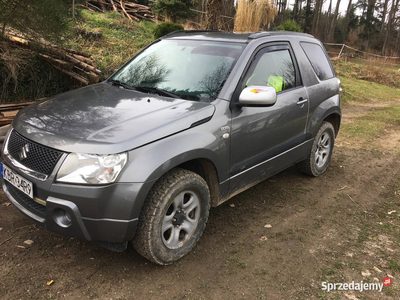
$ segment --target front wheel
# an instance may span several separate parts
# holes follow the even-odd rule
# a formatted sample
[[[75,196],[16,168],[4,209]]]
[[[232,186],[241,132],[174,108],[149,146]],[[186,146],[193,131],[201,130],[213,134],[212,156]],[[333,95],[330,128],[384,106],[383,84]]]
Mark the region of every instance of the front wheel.
[[[161,265],[168,265],[179,259],[191,251],[195,244],[199,239],[205,227],[208,218],[210,203],[210,194],[207,184],[203,178],[194,172],[182,169],[173,169],[158,180],[150,192],[143,207],[133,244],[135,248],[141,255],[154,262]]]
[[[332,124],[324,121],[318,131],[315,137],[311,150],[307,159],[297,164],[298,169],[304,173],[311,176],[318,176],[325,172],[330,162],[333,150],[335,137],[335,132]]]

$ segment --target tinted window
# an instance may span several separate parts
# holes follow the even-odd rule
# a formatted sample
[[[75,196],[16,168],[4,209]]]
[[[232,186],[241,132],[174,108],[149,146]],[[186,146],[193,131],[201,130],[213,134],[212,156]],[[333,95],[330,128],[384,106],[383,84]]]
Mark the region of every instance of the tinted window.
[[[320,45],[315,44],[311,43],[307,43],[303,42],[301,45],[309,60],[316,74],[320,80],[325,80],[334,77],[334,75],[330,64],[328,61],[327,57],[324,52]]]
[[[258,85],[271,86],[275,88],[277,92],[295,87],[296,78],[294,65],[290,55],[289,50],[281,50],[258,54],[245,77],[244,83],[244,87],[254,85]]]

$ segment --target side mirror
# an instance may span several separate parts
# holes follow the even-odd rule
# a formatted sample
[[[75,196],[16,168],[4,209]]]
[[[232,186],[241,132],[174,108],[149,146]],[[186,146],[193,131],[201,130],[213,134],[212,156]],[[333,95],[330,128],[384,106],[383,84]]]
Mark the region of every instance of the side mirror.
[[[277,98],[276,91],[274,87],[266,86],[250,86],[243,89],[239,97],[239,103],[245,106],[247,105],[264,106],[270,106],[276,103]]]

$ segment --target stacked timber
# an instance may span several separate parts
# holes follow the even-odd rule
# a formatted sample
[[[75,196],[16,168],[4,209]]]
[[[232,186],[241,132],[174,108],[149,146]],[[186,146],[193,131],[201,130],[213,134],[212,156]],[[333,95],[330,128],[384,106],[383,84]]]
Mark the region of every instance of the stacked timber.
[[[89,54],[71,49],[63,49],[49,44],[45,44],[30,40],[8,33],[7,38],[17,46],[25,48],[36,52],[53,67],[80,82],[81,84],[86,85],[99,82],[101,71],[97,69],[97,64],[91,59]]]
[[[130,20],[134,20],[138,21],[142,20],[155,21],[155,16],[152,11],[150,7],[126,1],[120,0],[91,0],[86,2],[86,4],[80,6],[90,10],[93,10],[102,12],[109,11],[113,11],[118,12],[124,15]]]
[[[1,104],[0,107],[0,127],[11,124],[12,121],[19,111],[21,109],[28,105],[35,103],[37,101],[45,99],[46,98],[42,98],[32,102],[24,102],[5,104]]]

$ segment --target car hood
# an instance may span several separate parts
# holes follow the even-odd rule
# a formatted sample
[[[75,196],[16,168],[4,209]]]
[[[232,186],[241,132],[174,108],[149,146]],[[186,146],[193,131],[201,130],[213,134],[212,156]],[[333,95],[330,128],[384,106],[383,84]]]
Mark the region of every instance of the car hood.
[[[13,126],[18,133],[33,141],[46,146],[68,152],[73,152],[105,154],[116,153],[133,149],[187,129],[210,119],[216,109],[212,104],[158,96],[120,88],[107,83],[101,83],[61,94],[31,105],[20,111],[13,122]]]

